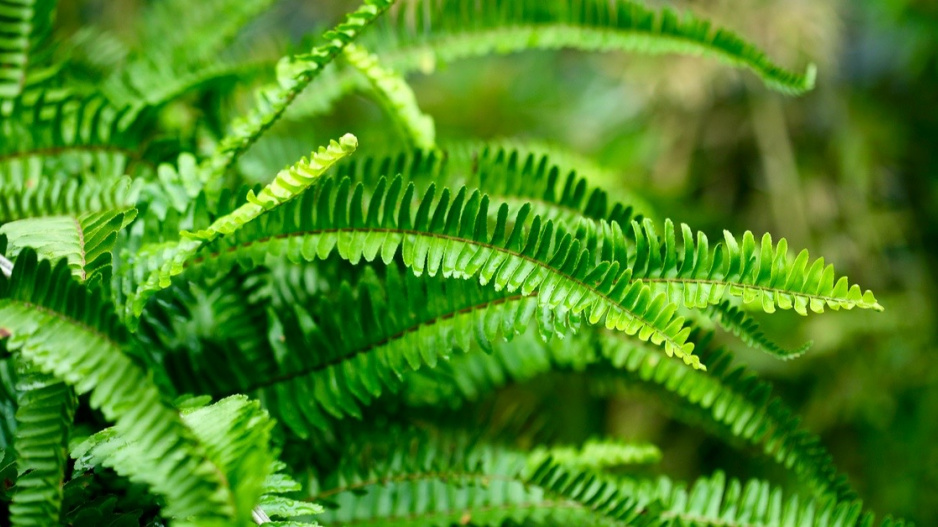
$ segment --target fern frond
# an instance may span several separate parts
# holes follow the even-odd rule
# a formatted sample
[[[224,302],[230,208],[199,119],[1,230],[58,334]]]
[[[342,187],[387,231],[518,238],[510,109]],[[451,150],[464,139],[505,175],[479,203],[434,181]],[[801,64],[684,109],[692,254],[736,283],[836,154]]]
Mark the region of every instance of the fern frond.
[[[348,63],[368,79],[374,89],[379,101],[391,118],[402,131],[410,144],[418,149],[427,150],[435,149],[435,125],[431,117],[421,112],[414,93],[405,80],[393,71],[382,66],[379,59],[367,50],[350,42],[344,49],[344,57]]]
[[[789,261],[787,241],[782,237],[776,246],[767,232],[757,248],[752,232],[745,232],[740,243],[729,231],[724,231],[724,241],[710,249],[707,237],[701,232],[697,232],[696,243],[691,228],[682,224],[683,246],[678,248],[673,222],[665,221],[662,241],[650,219],[641,224],[631,223],[637,244],[632,260],[633,280],[645,283],[659,291],[666,291],[672,302],[692,308],[704,308],[721,302],[726,295],[740,296],[745,303],[759,302],[766,313],[773,313],[776,307],[793,310],[805,316],[808,309],[820,314],[827,307],[835,310],[857,308],[882,310],[871,291],[864,292],[844,276],[836,280],[832,264],[825,267],[823,258],[811,262],[807,250],[802,250],[793,261]]]
[[[109,282],[112,263],[112,251],[117,238],[117,233],[135,217],[135,208],[121,210],[109,210],[76,216],[55,216],[25,219],[6,223],[0,226],[0,234],[7,237],[9,246],[8,254],[15,256],[22,248],[30,247],[36,250],[40,257],[52,261],[64,258],[68,263],[73,275],[82,281],[90,281],[97,276],[101,277],[105,284]]]
[[[461,188],[452,197],[448,188],[435,200],[435,186],[430,186],[413,215],[414,184],[402,190],[401,178],[396,178],[388,185],[380,180],[366,210],[363,206],[364,190],[360,183],[353,190],[347,177],[335,186],[333,178],[325,178],[320,185],[225,237],[208,244],[195,255],[190,269],[212,272],[229,267],[236,262],[248,268],[263,264],[269,254],[284,255],[293,261],[323,259],[336,247],[340,256],[354,263],[379,257],[388,264],[400,248],[404,263],[416,273],[465,279],[476,278],[483,284],[493,282],[496,288],[526,295],[538,291],[539,304],[552,308],[562,307],[574,314],[584,314],[593,325],[600,323],[662,346],[669,355],[676,355],[688,364],[700,365],[686,340],[689,330],[663,295],[653,296],[645,285],[630,280],[631,271],[620,267],[625,248],[610,242],[596,248],[598,236],[589,232],[568,233],[562,224],[535,217],[528,223],[529,207],[525,205],[510,219],[507,205],[499,206],[495,228],[489,236],[489,197]],[[611,224],[605,240],[620,240],[618,224]],[[156,284],[172,276],[165,272],[150,280]]]
[[[565,446],[543,447],[537,448],[528,454],[528,463],[535,466],[539,465],[548,458],[563,466],[581,470],[598,471],[625,465],[656,463],[661,460],[661,451],[655,446],[651,444],[626,442],[613,439],[590,439],[579,447]]]
[[[211,157],[206,160],[203,166],[207,183],[221,177],[240,154],[256,141],[258,137],[278,119],[293,100],[320,72],[330,62],[371,23],[390,7],[394,0],[365,0],[364,4],[354,12],[348,14],[343,22],[323,35],[323,44],[312,49],[309,53],[285,57],[277,64],[277,79],[275,84],[263,88],[258,91],[256,106],[246,115],[234,121],[229,132],[219,143]]]
[[[615,334],[601,334],[595,347],[590,339],[571,339],[558,346],[527,339],[495,346],[491,354],[470,354],[455,356],[431,370],[410,373],[405,379],[405,400],[411,404],[456,406],[461,399],[472,400],[512,381],[520,382],[557,369],[586,373],[597,391],[604,393],[613,390],[636,388],[656,394],[656,398],[674,410],[674,416],[691,422],[734,443],[741,441],[757,447],[766,455],[798,474],[808,484],[845,502],[857,497],[843,476],[836,471],[830,455],[816,436],[805,429],[787,405],[772,393],[771,386],[745,367],[734,365],[732,355],[725,349],[702,346],[701,358],[708,368],[706,373],[683,367],[674,361],[661,360],[660,354],[630,339],[625,339]]]
[[[2,0],[0,4],[0,98],[12,99],[21,94],[26,86],[40,80],[49,73],[36,69],[36,55],[43,41],[50,32],[57,0]]]
[[[184,267],[203,245],[221,236],[228,235],[264,215],[276,210],[288,203],[314,183],[323,173],[339,160],[351,154],[358,147],[357,139],[352,134],[347,134],[338,141],[332,141],[328,147],[323,147],[290,167],[279,172],[272,182],[256,195],[250,190],[247,196],[247,202],[228,214],[219,217],[208,227],[193,233],[183,233],[184,239],[165,249],[160,267],[145,278],[128,299],[126,309],[135,316],[139,316],[146,302],[153,293],[169,286],[171,277],[182,273]]]
[[[21,99],[17,99],[13,108],[4,114],[0,131],[0,177],[36,182],[40,179],[55,176],[70,178],[80,176],[85,179],[96,179],[110,183],[119,177],[132,172],[133,167],[144,168],[142,154],[139,150],[140,127],[146,121],[140,118],[133,122],[126,122],[129,109],[116,109],[98,95],[81,99],[71,97],[56,101],[48,101],[42,98],[32,105],[25,105]]]
[[[90,406],[100,409],[106,418],[116,422],[116,428],[126,440],[140,445],[145,455],[138,459],[137,470],[150,484],[154,492],[166,497],[166,514],[209,524],[225,525],[235,509],[230,493],[220,479],[220,472],[208,459],[177,413],[166,405],[153,382],[122,350],[128,338],[111,305],[101,297],[100,290],[90,292],[73,280],[66,262],[62,259],[53,269],[48,261],[39,262],[34,251],[26,249],[17,257],[11,279],[0,278],[0,334],[8,335],[6,346],[42,370],[71,385],[79,395],[90,392]]]
[[[130,208],[135,201],[139,185],[134,183],[130,178],[124,177],[113,182],[81,181],[74,179],[63,180],[51,178],[40,178],[36,181],[7,176],[0,174],[0,225],[13,221],[38,217],[68,215],[77,216],[84,213],[96,213],[115,209],[122,210]]]
[[[272,422],[256,401],[252,401],[244,396],[232,396],[207,406],[184,408],[181,412],[181,419],[205,450],[205,455],[211,460],[231,489],[231,504],[236,508],[232,517],[244,525],[268,484],[267,479],[274,467],[275,457],[269,446]],[[76,460],[76,471],[86,471],[98,465],[111,467],[119,474],[148,483],[152,483],[150,475],[139,472],[139,458],[146,458],[145,444],[131,440],[119,428],[110,428],[97,433],[71,448],[71,454]]]
[[[712,306],[707,310],[707,314],[726,330],[731,332],[738,337],[746,344],[752,347],[763,351],[783,360],[787,360],[799,357],[805,353],[811,346],[813,342],[808,342],[795,349],[788,349],[784,348],[769,338],[762,330],[758,322],[743,310],[727,301],[723,301],[719,304]]]
[[[77,404],[77,398],[70,387],[48,375],[33,370],[27,365],[21,365],[21,370],[18,374],[18,409],[16,415],[17,427],[15,445],[17,456],[17,479],[10,511],[12,526],[35,526],[59,524],[65,475],[66,449],[69,431]]]

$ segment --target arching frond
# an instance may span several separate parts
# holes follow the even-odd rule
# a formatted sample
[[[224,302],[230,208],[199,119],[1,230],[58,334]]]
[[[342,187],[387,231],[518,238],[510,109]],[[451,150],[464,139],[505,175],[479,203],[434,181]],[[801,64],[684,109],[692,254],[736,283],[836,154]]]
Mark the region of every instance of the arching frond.
[[[379,101],[396,125],[404,132],[404,136],[412,146],[425,150],[435,149],[435,125],[431,117],[421,112],[414,93],[406,81],[393,71],[382,66],[379,59],[367,50],[350,42],[344,49],[344,56],[348,63],[364,75],[372,85]]]
[[[746,344],[752,347],[763,351],[783,360],[787,360],[800,357],[811,347],[812,343],[808,342],[798,348],[792,349],[784,348],[769,338],[762,330],[758,322],[743,310],[727,301],[723,301],[719,304],[712,306],[708,311],[708,315],[716,320],[718,324],[738,337]]]
[[[544,2],[533,0],[514,1],[510,7],[496,0],[415,0],[401,4],[365,38],[364,44],[377,52],[382,62],[402,74],[431,71],[439,65],[470,57],[518,52],[527,50],[569,48],[587,51],[621,51],[656,54],[671,53],[706,56],[753,72],[770,88],[789,94],[800,94],[813,89],[816,72],[813,63],[801,74],[776,65],[762,51],[733,32],[689,13],[679,13],[671,9],[654,10],[629,0],[604,1],[600,0]],[[365,87],[348,70],[332,69],[320,81],[321,90],[304,94],[298,104],[304,108],[296,115],[305,115],[328,108],[344,93]]]
[[[689,364],[700,366],[686,338],[689,332],[676,312],[676,306],[667,303],[663,295],[655,296],[642,283],[630,280],[631,270],[620,268],[625,249],[614,241],[624,239],[616,224],[608,225],[610,242],[596,248],[598,238],[588,232],[568,233],[562,224],[528,217],[530,207],[524,206],[511,218],[506,204],[499,206],[495,228],[489,236],[488,215],[489,199],[477,191],[469,193],[464,187],[452,196],[445,188],[437,201],[432,185],[420,200],[415,215],[413,209],[414,184],[403,189],[400,177],[387,184],[381,179],[365,210],[363,185],[357,184],[354,190],[346,177],[336,187],[333,178],[325,178],[320,185],[228,235],[208,244],[194,255],[190,269],[211,272],[238,263],[251,267],[263,264],[268,254],[282,254],[292,260],[325,258],[336,247],[340,256],[355,264],[363,258],[369,262],[380,256],[388,264],[400,248],[404,263],[416,273],[465,279],[476,278],[483,284],[494,283],[496,288],[527,295],[537,291],[539,303],[552,308],[562,307],[591,320],[663,346],[668,355],[675,354]],[[162,272],[149,282],[167,284],[172,275]]]
[[[871,291],[863,291],[855,284],[851,285],[845,276],[835,280],[833,265],[826,265],[823,258],[811,262],[807,250],[802,250],[794,260],[789,261],[787,241],[783,238],[775,246],[769,233],[765,233],[758,247],[751,232],[745,232],[740,243],[729,231],[724,231],[724,241],[710,249],[706,235],[698,231],[696,238],[689,227],[682,224],[683,248],[678,247],[673,222],[665,220],[662,240],[650,219],[641,224],[633,222],[632,227],[636,240],[636,251],[632,260],[633,280],[648,284],[657,290],[666,291],[672,302],[680,303],[692,308],[701,308],[720,303],[726,295],[740,296],[746,303],[759,302],[765,312],[772,313],[777,308],[792,309],[805,316],[808,309],[820,314],[827,307],[837,310],[857,308],[882,310]]]
[[[11,99],[21,94],[27,85],[40,81],[51,72],[38,69],[37,58],[42,42],[50,33],[57,0],[2,0],[0,4],[0,99]]]
[[[323,44],[312,49],[309,53],[284,57],[278,64],[276,83],[261,89],[256,93],[257,105],[246,115],[234,121],[228,134],[222,138],[213,154],[204,164],[206,181],[211,181],[223,176],[239,155],[256,141],[258,137],[278,119],[293,100],[319,73],[333,59],[368,26],[392,4],[394,0],[365,0],[364,4],[357,10],[348,14],[343,22],[323,35]]]
[[[116,427],[127,440],[139,444],[144,454],[136,468],[156,493],[166,498],[166,514],[209,524],[226,525],[235,509],[229,492],[220,479],[220,472],[205,456],[200,446],[174,410],[167,406],[153,382],[121,348],[129,341],[110,304],[101,297],[100,290],[90,292],[73,280],[66,262],[62,259],[53,269],[48,261],[39,262],[34,251],[26,248],[16,259],[12,277],[7,279],[0,275],[0,334],[7,336],[6,346],[43,371],[72,386],[78,394],[90,393],[90,404],[116,423]]]
[[[77,398],[70,387],[50,376],[33,370],[28,365],[22,364],[18,377],[18,409],[16,415],[17,427],[15,445],[17,456],[17,479],[10,511],[12,526],[28,526],[51,525],[59,523],[62,502],[68,434],[77,404]]]
[[[528,454],[528,463],[536,466],[548,458],[560,465],[577,469],[595,471],[619,467],[625,465],[655,463],[661,460],[662,453],[656,446],[645,443],[635,443],[612,439],[590,439],[579,447],[565,446],[544,447],[536,448]]]

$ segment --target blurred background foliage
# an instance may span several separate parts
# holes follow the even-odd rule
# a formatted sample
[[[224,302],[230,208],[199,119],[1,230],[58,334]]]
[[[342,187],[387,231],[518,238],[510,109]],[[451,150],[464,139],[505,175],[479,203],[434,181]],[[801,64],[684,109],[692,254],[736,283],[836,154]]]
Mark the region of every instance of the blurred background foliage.
[[[938,4],[932,0],[653,0],[700,13],[760,44],[776,60],[797,70],[810,61],[819,66],[817,89],[805,96],[793,99],[769,92],[753,78],[710,61],[685,58],[568,52],[533,52],[432,65],[409,77],[424,111],[434,118],[441,141],[480,138],[564,146],[584,170],[616,194],[641,197],[640,207],[648,215],[684,221],[717,237],[721,229],[766,231],[820,255],[878,295],[886,313],[858,312],[803,319],[789,311],[761,319],[769,334],[791,347],[813,340],[813,348],[800,360],[785,364],[743,349],[740,356],[769,378],[831,450],[835,460],[873,510],[892,513],[926,525],[938,525],[938,389],[935,283],[938,266]],[[553,432],[563,440],[580,441],[601,431],[661,445],[665,457],[658,470],[686,480],[723,467],[732,475],[781,477],[771,461],[743,457],[720,440],[673,421],[651,402],[625,395],[610,400],[592,395],[590,387],[571,378],[562,392],[547,397]],[[382,152],[402,144],[375,125],[387,118],[366,92],[344,97],[332,108],[300,112],[280,124],[241,160],[242,170],[261,178],[342,132],[356,133],[365,149]],[[304,37],[333,23],[353,3],[337,0],[306,2],[283,0],[239,36],[237,49],[263,63],[302,45]],[[141,0],[62,1],[57,24],[72,42],[80,41],[83,32],[108,33],[130,41],[141,38],[126,23],[148,3]],[[218,125],[200,120],[195,100],[166,107],[160,118],[186,141],[199,142],[200,129]],[[508,388],[487,403],[494,408],[544,401],[543,382]],[[119,60],[100,48],[81,57],[92,72],[96,61]]]

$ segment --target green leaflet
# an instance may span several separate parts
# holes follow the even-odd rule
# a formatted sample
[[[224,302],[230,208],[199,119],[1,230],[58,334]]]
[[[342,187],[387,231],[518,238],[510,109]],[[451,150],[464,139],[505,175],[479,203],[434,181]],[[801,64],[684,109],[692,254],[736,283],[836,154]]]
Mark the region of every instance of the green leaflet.
[[[801,356],[811,347],[812,343],[808,342],[795,349],[785,349],[773,341],[764,333],[756,320],[748,315],[743,310],[727,301],[724,301],[708,309],[708,315],[716,320],[718,324],[740,338],[743,342],[752,347],[763,351],[783,360],[790,360]]]
[[[667,219],[664,225],[663,240],[659,237],[652,222],[646,219],[642,224],[631,222],[637,245],[632,259],[633,280],[648,284],[659,291],[666,291],[672,302],[679,303],[691,308],[704,308],[721,302],[727,294],[741,297],[745,303],[760,302],[764,312],[773,313],[776,307],[793,310],[805,316],[808,309],[820,314],[827,307],[835,310],[857,308],[882,310],[871,291],[862,291],[856,284],[850,285],[846,277],[835,278],[833,265],[826,265],[823,258],[810,262],[807,250],[802,250],[793,261],[789,261],[787,241],[783,238],[774,246],[770,234],[766,233],[757,248],[752,232],[745,232],[740,243],[729,231],[724,231],[724,241],[710,250],[707,238],[701,231],[697,233],[696,244],[692,230],[682,223],[683,249],[677,245],[673,223]]]
[[[128,314],[137,317],[141,314],[146,301],[156,292],[169,286],[172,277],[181,273],[187,263],[204,244],[220,236],[229,235],[243,226],[287,203],[305,190],[336,162],[354,152],[358,144],[356,137],[347,133],[338,142],[334,141],[288,168],[279,172],[271,183],[255,196],[252,190],[248,193],[247,202],[230,213],[218,218],[207,228],[194,233],[183,232],[184,239],[172,245],[163,248],[159,267],[146,275],[141,284],[132,291],[126,291],[129,296],[125,306]]]
[[[18,410],[16,414],[17,427],[15,445],[17,456],[17,477],[10,512],[10,523],[15,526],[37,526],[58,524],[60,520],[68,434],[77,404],[77,399],[71,388],[48,375],[32,370],[23,364],[18,375]]]
[[[621,51],[653,54],[674,53],[711,57],[736,67],[749,69],[769,87],[783,93],[797,95],[814,89],[816,70],[812,63],[801,73],[793,72],[775,64],[760,50],[734,33],[688,13],[680,13],[668,8],[655,10],[627,0],[566,0],[547,2],[536,0],[521,0],[508,4],[495,0],[416,0],[401,5],[376,25],[375,31],[365,37],[362,43],[377,53],[381,62],[403,75],[418,71],[428,73],[439,65],[470,57],[518,52],[527,50],[569,48],[587,51]],[[333,69],[324,74],[317,91],[305,93],[300,97],[292,117],[304,117],[327,110],[342,94],[364,87],[347,69]]]
[[[56,4],[56,0],[1,0],[0,5],[0,99],[11,99],[21,94],[27,86],[43,79],[50,73],[36,69],[37,55],[43,41],[51,30]]]
[[[239,155],[256,141],[258,137],[278,119],[293,100],[347,44],[351,42],[382,13],[390,7],[394,0],[367,0],[360,8],[348,14],[343,22],[323,35],[323,44],[312,49],[309,53],[284,57],[278,62],[276,83],[256,91],[256,107],[248,114],[232,123],[230,132],[219,143],[213,154],[203,165],[206,183],[212,182],[223,176]]]
[[[619,467],[625,465],[655,463],[661,460],[661,451],[654,445],[642,443],[635,443],[614,439],[590,439],[579,447],[567,446],[542,447],[534,449],[528,454],[529,466],[537,466],[547,459],[551,459],[558,464],[570,468],[597,472],[601,470]]]
[[[405,80],[393,71],[383,67],[377,57],[361,47],[351,43],[344,48],[344,57],[350,64],[367,78],[375,90],[379,101],[391,118],[404,133],[409,142],[418,149],[429,150],[435,149],[435,126],[432,118],[421,112],[414,93]]]
[[[19,253],[11,279],[0,278],[0,334],[9,335],[5,345],[42,370],[71,385],[79,395],[90,392],[90,405],[102,412],[128,440],[139,444],[144,454],[135,468],[150,483],[152,490],[166,498],[165,514],[181,518],[176,525],[228,525],[234,509],[230,492],[219,479],[219,474],[174,410],[166,406],[154,383],[123,351],[122,346],[127,340],[126,333],[114,314],[112,306],[101,297],[100,289],[90,292],[73,280],[64,259],[53,268],[47,261],[38,262],[35,251],[27,249]]]
[[[538,303],[553,308],[562,307],[589,320],[663,346],[666,351],[697,367],[701,366],[686,338],[690,330],[662,294],[655,296],[640,282],[630,281],[631,271],[620,266],[625,259],[624,237],[616,224],[603,225],[603,237],[589,231],[567,232],[563,224],[528,218],[530,207],[525,205],[511,218],[505,203],[498,209],[495,227],[489,235],[489,198],[461,187],[452,198],[449,189],[443,189],[438,200],[434,198],[436,186],[430,186],[413,214],[414,184],[402,189],[402,179],[380,180],[365,209],[363,204],[364,190],[360,183],[353,190],[347,177],[336,186],[333,179],[328,178],[299,198],[251,222],[229,236],[216,240],[195,254],[192,269],[210,272],[229,267],[233,261],[250,268],[264,263],[268,255],[284,255],[293,261],[323,259],[336,247],[340,256],[354,264],[363,258],[369,262],[380,256],[388,264],[400,250],[405,265],[417,273],[464,279],[477,278],[482,284],[493,283],[496,288],[527,295],[537,291]]]

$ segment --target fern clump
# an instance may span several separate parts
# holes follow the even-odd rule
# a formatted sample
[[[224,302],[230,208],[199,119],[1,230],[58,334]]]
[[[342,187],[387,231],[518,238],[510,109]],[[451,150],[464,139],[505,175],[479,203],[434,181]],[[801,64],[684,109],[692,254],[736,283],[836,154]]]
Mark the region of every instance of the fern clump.
[[[874,521],[817,437],[803,428],[770,386],[712,342],[700,322],[713,321],[730,329],[742,342],[784,359],[803,354],[777,345],[750,313],[790,309],[802,315],[840,309],[883,309],[874,297],[804,250],[792,258],[786,240],[726,233],[717,245],[686,225],[655,221],[648,205],[600,187],[576,159],[536,146],[451,140],[422,108],[406,74],[463,58],[534,49],[701,55],[750,71],[769,88],[796,95],[813,88],[813,65],[799,73],[781,66],[740,36],[697,17],[626,1],[503,1],[367,0],[302,50],[278,58],[253,56],[237,45],[238,30],[270,6],[270,1],[155,2],[134,25],[142,40],[135,46],[100,30],[60,37],[53,29],[55,2],[0,0],[0,448],[15,470],[3,495],[12,525],[244,525],[255,524],[486,525],[871,525]],[[655,445],[598,436],[582,444],[558,444],[525,423],[551,414],[512,406],[489,421],[482,400],[506,386],[551,375],[584,377],[598,395],[640,389],[673,409],[675,415],[775,460],[799,480],[796,489],[769,481],[729,479],[720,472],[685,484],[648,473],[663,454]],[[248,150],[277,152],[281,118],[308,117],[356,87],[371,91],[400,142],[366,145],[348,133],[300,159],[285,159],[257,185],[239,163]],[[173,120],[180,108],[201,112],[197,125]]]

